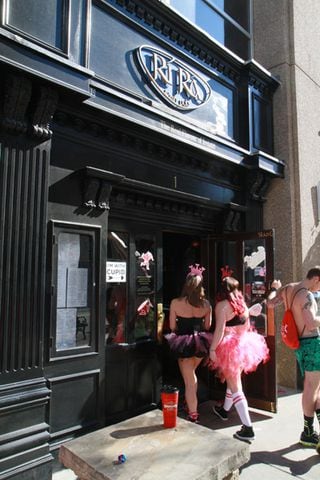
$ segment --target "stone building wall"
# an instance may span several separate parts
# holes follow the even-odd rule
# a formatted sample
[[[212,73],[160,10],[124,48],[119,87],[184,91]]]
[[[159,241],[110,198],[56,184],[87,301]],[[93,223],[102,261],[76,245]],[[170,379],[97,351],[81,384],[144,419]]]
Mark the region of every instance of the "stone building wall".
[[[320,263],[320,228],[317,201],[317,185],[320,180],[320,127],[317,107],[320,103],[320,59],[318,53],[320,45],[320,33],[315,20],[320,16],[320,3],[316,0],[268,0],[253,0],[254,23],[254,58],[280,80],[281,84],[274,97],[274,154],[286,163],[285,178],[273,181],[269,191],[264,213],[264,228],[275,228],[275,272],[282,282],[298,281],[304,277],[309,268]],[[294,354],[281,344],[278,337],[278,384],[296,387],[298,374]],[[280,308],[276,315],[278,331],[282,312]]]

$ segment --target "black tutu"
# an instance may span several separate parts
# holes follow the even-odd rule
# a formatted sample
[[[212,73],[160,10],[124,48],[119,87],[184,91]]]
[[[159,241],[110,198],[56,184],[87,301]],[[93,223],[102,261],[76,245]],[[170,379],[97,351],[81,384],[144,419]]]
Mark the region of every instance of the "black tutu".
[[[213,334],[208,332],[201,331],[199,332],[195,332],[191,334],[187,334],[179,335],[181,334],[172,333],[165,335],[167,341],[172,352],[179,358],[184,358],[197,357],[202,358],[208,356]]]

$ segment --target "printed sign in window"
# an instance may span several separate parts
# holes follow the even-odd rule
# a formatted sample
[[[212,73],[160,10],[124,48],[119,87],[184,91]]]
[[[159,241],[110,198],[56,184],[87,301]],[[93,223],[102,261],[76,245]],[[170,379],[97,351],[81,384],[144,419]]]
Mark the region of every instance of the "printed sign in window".
[[[56,350],[64,350],[76,347],[76,334],[77,310],[69,308],[70,309],[58,309],[57,312],[56,340]]]
[[[67,294],[67,307],[83,307],[87,306],[88,275],[88,269],[84,268],[68,268]]]
[[[111,283],[117,283],[126,282],[126,262],[108,261],[106,265],[106,282]]]

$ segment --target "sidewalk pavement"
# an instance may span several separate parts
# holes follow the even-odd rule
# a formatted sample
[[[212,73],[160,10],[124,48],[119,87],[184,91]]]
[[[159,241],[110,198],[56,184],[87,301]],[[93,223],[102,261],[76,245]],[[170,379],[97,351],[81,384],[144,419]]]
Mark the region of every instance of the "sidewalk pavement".
[[[250,446],[251,459],[240,471],[240,480],[252,480],[256,478],[260,480],[288,480],[293,477],[303,480],[318,480],[320,476],[320,456],[314,449],[301,447],[298,442],[302,430],[303,420],[301,405],[301,394],[285,388],[279,388],[278,413],[274,414],[256,409],[250,409],[256,438]],[[228,421],[222,421],[212,413],[213,401],[208,401],[201,404],[199,408],[200,416],[200,424],[214,430],[220,431],[231,437],[239,428],[240,422],[234,408],[231,410]],[[56,460],[52,480],[76,480],[76,477],[71,470],[63,469]],[[319,425],[315,418],[315,426],[318,431]]]

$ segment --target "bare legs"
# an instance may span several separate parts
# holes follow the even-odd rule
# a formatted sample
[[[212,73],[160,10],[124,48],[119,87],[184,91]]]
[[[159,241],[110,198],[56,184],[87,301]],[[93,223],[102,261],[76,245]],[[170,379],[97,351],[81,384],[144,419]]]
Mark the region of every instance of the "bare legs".
[[[304,415],[308,417],[313,417],[316,409],[320,408],[320,371],[306,371],[305,374],[304,387],[302,395],[302,407]]]
[[[227,387],[228,388],[230,389],[232,393],[235,393],[242,390],[241,374],[239,371],[238,374],[234,377],[226,379]]]
[[[185,397],[188,408],[190,413],[197,412],[198,403],[197,396],[197,377],[195,372],[202,360],[202,358],[194,357],[189,358],[179,358],[178,361],[179,367],[184,381],[185,387]]]

